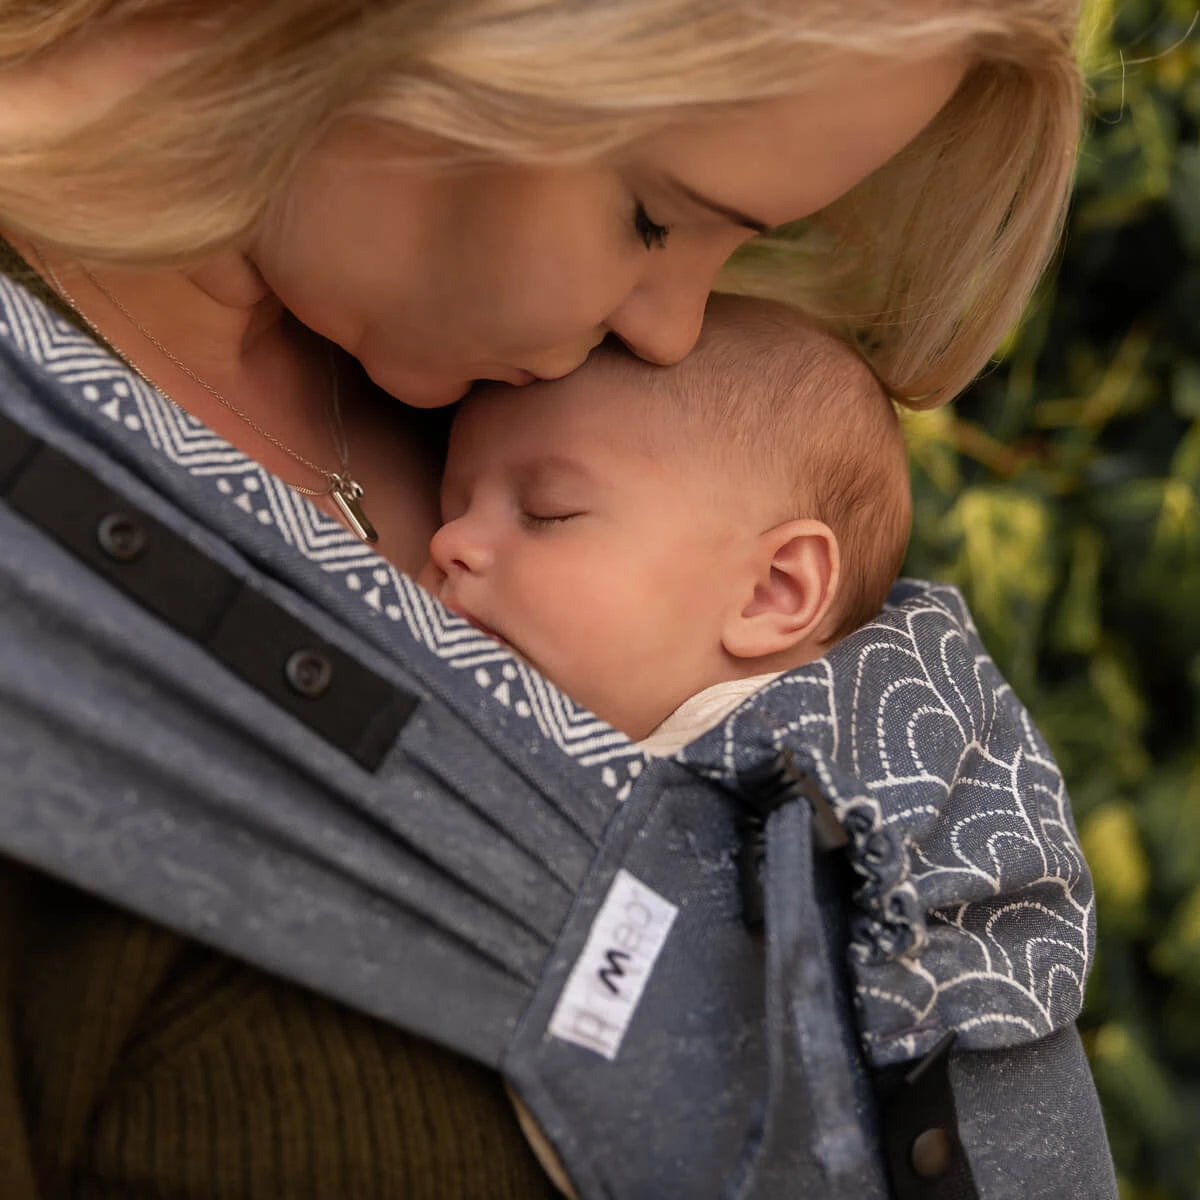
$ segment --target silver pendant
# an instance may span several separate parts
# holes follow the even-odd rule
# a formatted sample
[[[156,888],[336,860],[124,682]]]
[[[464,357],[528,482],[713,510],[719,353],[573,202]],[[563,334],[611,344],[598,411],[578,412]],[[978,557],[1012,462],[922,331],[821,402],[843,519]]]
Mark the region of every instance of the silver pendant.
[[[349,477],[335,476],[330,493],[350,530],[365,543],[372,544],[378,541],[378,534],[365,512],[360,502],[363,492],[362,486]]]

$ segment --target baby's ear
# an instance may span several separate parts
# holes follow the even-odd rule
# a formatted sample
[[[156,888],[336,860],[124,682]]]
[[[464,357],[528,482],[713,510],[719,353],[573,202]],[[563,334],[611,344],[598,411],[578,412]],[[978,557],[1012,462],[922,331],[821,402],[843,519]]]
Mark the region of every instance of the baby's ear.
[[[840,574],[839,548],[832,530],[821,521],[798,519],[781,524],[761,534],[756,545],[752,567],[745,580],[741,601],[726,619],[721,643],[728,653],[738,658],[759,658],[786,651],[815,636],[832,603]]]

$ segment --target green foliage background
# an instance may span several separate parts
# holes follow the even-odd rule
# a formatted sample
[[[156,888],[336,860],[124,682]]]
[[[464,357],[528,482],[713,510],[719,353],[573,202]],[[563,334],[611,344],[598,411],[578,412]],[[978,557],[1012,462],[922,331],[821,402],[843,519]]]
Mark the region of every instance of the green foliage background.
[[[1098,892],[1099,951],[1081,1024],[1106,1116],[1125,1199],[1200,1198],[1200,140],[1200,43],[1196,1],[1130,0],[1091,10],[1084,54],[1093,95],[1066,246],[1057,269],[1000,363],[954,406],[910,420],[916,508],[907,573],[951,580],[965,591],[985,641],[1042,727],[1066,775]]]

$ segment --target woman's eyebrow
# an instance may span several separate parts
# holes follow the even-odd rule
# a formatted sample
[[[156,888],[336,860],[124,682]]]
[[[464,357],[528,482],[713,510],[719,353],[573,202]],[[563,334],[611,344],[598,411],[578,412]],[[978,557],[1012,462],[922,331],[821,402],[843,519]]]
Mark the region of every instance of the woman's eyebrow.
[[[731,206],[726,205],[697,191],[674,176],[667,176],[668,183],[681,194],[696,204],[737,225],[759,234],[768,233],[771,228],[770,224],[757,219]]]

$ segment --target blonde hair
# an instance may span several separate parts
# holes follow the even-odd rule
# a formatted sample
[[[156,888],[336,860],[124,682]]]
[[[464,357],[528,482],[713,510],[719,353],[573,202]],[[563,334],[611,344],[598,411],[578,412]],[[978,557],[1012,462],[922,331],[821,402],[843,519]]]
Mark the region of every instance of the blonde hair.
[[[41,55],[78,49],[130,23],[165,34],[161,68],[102,110],[80,113],[77,122],[0,142],[0,221],[35,241],[90,259],[166,265],[231,244],[256,230],[304,156],[337,120],[352,116],[379,117],[453,144],[469,157],[545,164],[585,160],[618,148],[688,112],[793,93],[815,83],[840,50],[897,58],[966,47],[975,63],[945,109],[901,154],[786,238],[761,239],[729,266],[722,287],[794,302],[859,343],[894,395],[921,406],[946,401],[973,377],[1017,318],[1056,241],[1069,189],[1080,118],[1080,83],[1071,48],[1079,0],[729,0],[614,0],[570,5],[520,0],[0,0],[0,69],[36,69]]]
[[[775,523],[809,517],[826,523],[838,541],[842,575],[827,624],[831,645],[878,614],[902,566],[911,527],[911,501],[906,445],[894,405],[858,351],[790,306],[745,296],[712,295],[697,346],[684,361],[668,369],[645,364],[609,341],[594,353],[587,369],[611,370],[621,386],[637,388],[649,418],[644,433],[649,453],[692,454],[714,476],[718,504],[728,503],[727,489],[750,478],[763,480],[780,494]]]

